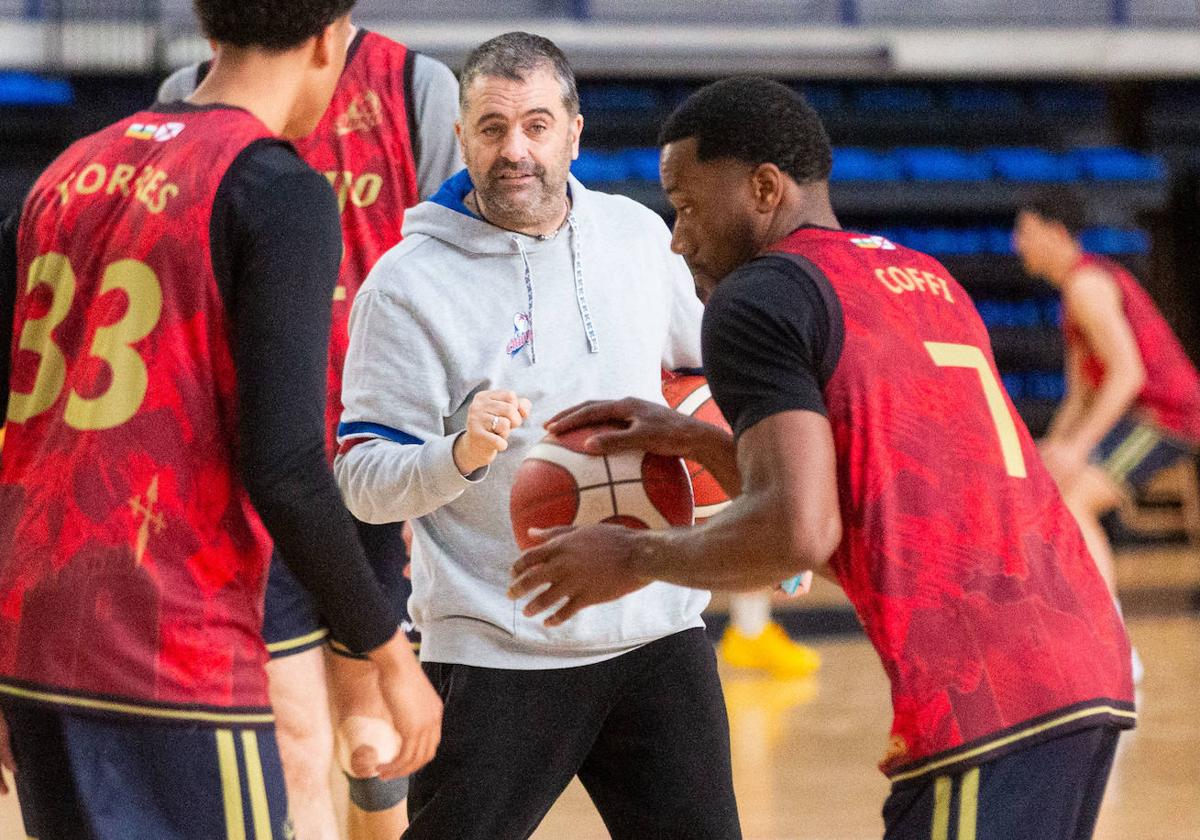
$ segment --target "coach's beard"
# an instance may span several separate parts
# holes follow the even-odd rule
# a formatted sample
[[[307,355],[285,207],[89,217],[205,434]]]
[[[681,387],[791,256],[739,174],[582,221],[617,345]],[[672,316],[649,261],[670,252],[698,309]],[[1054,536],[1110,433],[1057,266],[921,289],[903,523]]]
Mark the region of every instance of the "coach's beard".
[[[562,213],[566,196],[566,172],[555,178],[549,178],[545,167],[536,163],[526,166],[501,165],[493,167],[488,173],[485,183],[474,185],[482,208],[489,222],[508,228],[534,226],[552,221],[556,215]],[[516,192],[503,186],[505,176],[533,176],[532,190]]]

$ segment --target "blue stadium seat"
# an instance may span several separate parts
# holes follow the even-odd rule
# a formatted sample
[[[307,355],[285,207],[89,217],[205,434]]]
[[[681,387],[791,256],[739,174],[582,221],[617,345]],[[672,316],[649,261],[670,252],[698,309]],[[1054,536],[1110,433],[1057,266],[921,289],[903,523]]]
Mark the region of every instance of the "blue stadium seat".
[[[659,93],[652,88],[617,85],[582,86],[579,92],[583,111],[586,113],[602,111],[638,111],[655,113],[659,110],[662,103]]]
[[[979,254],[984,252],[985,240],[982,230],[973,228],[958,229],[930,227],[928,228],[901,228],[895,230],[895,241],[908,247],[936,256],[954,256]]]
[[[945,147],[911,147],[895,149],[892,154],[899,162],[906,175],[913,180],[926,181],[964,181],[973,182],[991,180],[993,173],[991,162],[984,155]]]
[[[811,106],[816,110],[822,112],[829,112],[836,111],[842,108],[844,104],[844,98],[840,89],[833,85],[806,84],[797,88]]]
[[[1025,110],[1025,103],[1021,95],[1010,89],[994,86],[956,86],[949,89],[947,98],[950,109],[962,113],[984,113],[1017,117]]]
[[[984,252],[994,254],[1009,254],[1013,253],[1011,229],[1003,227],[989,227],[983,230],[984,244]]]
[[[1071,154],[1078,162],[1084,175],[1090,179],[1104,181],[1157,180],[1165,179],[1167,175],[1167,167],[1162,158],[1119,147],[1096,147],[1075,149]]]
[[[1056,372],[1030,372],[1023,375],[1024,389],[1027,396],[1037,399],[1059,401],[1065,396],[1065,380],[1063,374]]]
[[[625,150],[622,154],[628,177],[635,180],[649,181],[657,183],[659,178],[659,168],[660,150],[654,147]]]
[[[834,149],[831,181],[895,181],[902,180],[904,176],[898,161],[885,153],[856,147],[839,147]]]
[[[1073,157],[1059,154],[1035,147],[989,148],[985,153],[991,161],[999,177],[1005,180],[1019,182],[1070,182],[1078,180],[1081,174],[1079,161]]]
[[[1012,302],[1010,312],[1010,325],[1023,328],[1032,328],[1040,326],[1042,313],[1040,303],[1034,299],[1025,299]]]
[[[1011,398],[1015,400],[1020,399],[1026,396],[1025,381],[1024,377],[1020,374],[1010,373],[1004,373],[1001,377],[1005,389]]]
[[[47,106],[71,104],[74,100],[74,90],[67,80],[47,79],[31,73],[11,71],[0,71],[0,106]]]
[[[1138,229],[1124,229],[1112,227],[1098,227],[1085,230],[1080,235],[1081,244],[1085,250],[1103,254],[1145,254],[1150,252],[1150,238],[1148,232]]]
[[[575,177],[585,184],[623,181],[630,177],[624,154],[619,152],[606,152],[584,149],[580,151],[579,158],[572,163],[571,170]]]
[[[1000,321],[1003,316],[1003,306],[1002,302],[986,299],[975,301],[976,308],[985,325],[990,328],[998,326],[1001,326]]]
[[[1057,297],[1044,297],[1039,300],[1041,312],[1041,321],[1044,326],[1062,327],[1062,306],[1061,299]]]
[[[1106,108],[1105,94],[1100,88],[1052,85],[1047,87],[1036,89],[1032,95],[1032,102],[1035,110],[1041,113],[1054,116],[1060,116],[1064,114],[1103,116]]]
[[[911,111],[932,110],[937,106],[933,91],[928,88],[912,86],[886,85],[886,86],[862,88],[853,93],[855,107],[860,110],[897,111]]]

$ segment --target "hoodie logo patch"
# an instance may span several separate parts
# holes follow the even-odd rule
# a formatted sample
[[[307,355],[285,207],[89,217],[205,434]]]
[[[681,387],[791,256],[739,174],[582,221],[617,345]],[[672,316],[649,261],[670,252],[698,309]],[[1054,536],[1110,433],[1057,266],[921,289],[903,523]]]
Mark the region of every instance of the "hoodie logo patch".
[[[514,336],[507,344],[506,351],[510,357],[514,357],[529,344],[533,335],[530,314],[521,312],[515,315],[513,319],[514,327]]]

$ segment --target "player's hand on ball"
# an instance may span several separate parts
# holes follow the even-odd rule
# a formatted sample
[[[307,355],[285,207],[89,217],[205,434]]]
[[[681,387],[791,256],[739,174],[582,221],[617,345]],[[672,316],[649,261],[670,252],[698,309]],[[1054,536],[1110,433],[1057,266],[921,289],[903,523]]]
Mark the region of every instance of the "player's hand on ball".
[[[544,530],[531,530],[530,534],[546,541],[524,553],[514,566],[508,596],[514,601],[547,586],[525,606],[523,613],[529,618],[558,605],[544,623],[551,627],[564,623],[585,607],[616,600],[648,585],[654,579],[634,573],[632,562],[635,531],[619,525],[601,524],[579,528],[563,527]]]
[[[401,738],[400,750],[392,760],[379,766],[378,773],[384,780],[412,774],[432,759],[440,742],[443,704],[415,657],[403,632],[399,630],[391,640],[370,654],[371,661],[376,665],[381,692],[392,718],[392,725]]]
[[[518,397],[514,392],[505,390],[491,390],[478,392],[473,399],[468,410],[466,429],[454,443],[453,452],[456,465],[463,475],[467,475],[491,463],[499,453],[507,449],[509,436],[512,430],[521,426],[530,413],[532,403],[527,399]]]
[[[687,457],[693,453],[699,436],[708,436],[714,433],[711,427],[663,405],[635,398],[627,398],[614,401],[588,401],[558,413],[546,423],[546,430],[558,436],[580,427],[612,423],[621,424],[626,428],[600,431],[586,440],[584,447],[590,454],[608,454],[624,450],[639,450],[661,455]]]

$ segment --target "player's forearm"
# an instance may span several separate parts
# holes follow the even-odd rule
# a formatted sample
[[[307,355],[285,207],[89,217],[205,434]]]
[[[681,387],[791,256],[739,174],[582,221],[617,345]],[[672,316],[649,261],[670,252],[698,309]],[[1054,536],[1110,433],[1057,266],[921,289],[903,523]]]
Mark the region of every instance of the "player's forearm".
[[[255,460],[252,452],[244,459],[242,473],[252,501],[274,542],[279,555],[306,590],[312,594],[320,612],[336,630],[340,639],[355,652],[368,651],[384,643],[394,634],[400,618],[374,578],[357,537],[353,524],[342,503],[325,459],[323,443],[318,436],[308,451],[295,453],[287,462],[274,464]]]
[[[1129,409],[1146,381],[1144,370],[1139,363],[1119,370],[1106,377],[1103,383],[1096,391],[1089,405],[1069,434],[1071,439],[1082,449],[1090,451],[1096,447]]]
[[[692,430],[695,436],[691,446],[689,459],[701,464],[713,477],[731,499],[741,494],[741,476],[737,464],[736,446],[732,435],[717,427],[706,423],[698,423]]]
[[[1069,392],[1066,399],[1061,403],[1054,415],[1045,435],[1046,439],[1057,440],[1066,439],[1072,436],[1085,412],[1088,400],[1081,392]]]
[[[630,561],[637,574],[677,585],[716,590],[747,591],[773,587],[799,572],[823,568],[840,540],[840,525],[836,521],[802,528],[787,519],[786,506],[766,493],[741,496],[703,527],[640,533]]]

